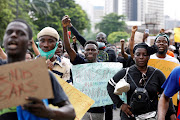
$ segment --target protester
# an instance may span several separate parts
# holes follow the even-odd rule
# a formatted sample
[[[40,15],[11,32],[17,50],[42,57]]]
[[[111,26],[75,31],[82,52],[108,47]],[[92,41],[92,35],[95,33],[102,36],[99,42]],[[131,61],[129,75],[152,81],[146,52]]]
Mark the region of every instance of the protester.
[[[55,54],[59,56],[59,57],[63,56],[64,52],[64,48],[63,45],[62,40],[59,39],[58,44],[58,46],[55,52]]]
[[[168,61],[173,62],[179,64],[179,62],[176,58],[172,57],[171,56],[167,54],[168,47],[170,42],[169,39],[169,37],[164,33],[164,29],[161,29],[159,34],[157,35],[155,39],[154,44],[155,45],[158,47],[158,52],[150,56],[150,59],[159,59]],[[169,106],[170,106],[169,108],[166,116],[170,116],[171,120],[177,119],[176,118],[175,112],[176,114],[176,112],[174,107],[172,103],[173,102],[169,102]],[[169,100],[172,101],[172,98]]]
[[[168,49],[169,43],[169,38],[165,33],[161,33],[157,35],[155,39],[154,43],[158,48],[158,52],[150,56],[150,59],[161,59],[169,61],[176,63],[180,64],[179,63],[179,61],[177,59],[166,54]]]
[[[126,66],[126,61],[122,55],[121,50],[118,50],[117,62],[123,63],[122,64],[124,69]]]
[[[96,40],[98,44],[99,53],[98,56],[98,61],[101,62],[116,62],[116,54],[114,50],[109,47],[106,46],[107,44],[106,34],[102,32],[101,32],[97,34],[96,39]],[[67,25],[70,29],[72,33],[76,36],[77,39],[84,48],[85,46],[86,41],[84,37],[82,36],[81,35],[72,24],[71,22],[67,23]],[[113,114],[112,107],[114,106],[110,105],[106,105],[108,106],[105,106],[105,112],[106,110],[105,119],[108,120],[112,120]],[[70,20],[71,21],[68,15],[65,15],[67,16],[63,16],[69,19],[69,22]]]
[[[98,57],[100,61],[101,60],[103,62],[116,62],[116,54],[114,50],[112,48],[108,47],[107,46],[107,38],[105,33],[101,32],[99,32],[96,37],[96,40],[98,44],[100,53],[99,53]],[[106,55],[106,57],[103,56]]]
[[[170,98],[180,90],[180,86],[178,85],[180,85],[179,81],[180,77],[179,70],[180,72],[180,68],[179,66],[175,68],[171,73],[165,82],[162,87],[164,90],[164,91],[159,100],[158,107],[158,120],[165,120],[165,116],[169,107],[169,104]],[[179,120],[180,118],[180,105],[178,108],[177,120]]]
[[[114,50],[109,47],[105,46],[107,45],[107,41],[106,34],[102,32],[101,32],[97,34],[96,39],[97,43],[99,44],[98,47],[99,45],[99,50],[100,52],[98,56],[99,61],[104,62],[116,62],[116,55],[114,51]],[[86,42],[85,38],[82,36],[81,35],[72,24],[71,21],[68,25],[68,26],[73,34],[75,35],[77,39],[83,47],[84,47],[84,46]],[[64,16],[68,18],[70,19],[68,15]],[[101,54],[102,52],[102,56]]]
[[[73,49],[77,52],[75,53],[78,53],[77,43],[76,40],[77,40],[76,36],[74,36],[72,37],[73,41],[72,45]]]
[[[65,81],[67,82],[72,85],[73,85],[73,80],[71,70],[72,65],[69,58],[64,56],[66,53],[64,53],[64,47],[62,43],[62,41],[63,40],[59,39],[58,46],[56,50],[55,55],[56,55],[61,58],[61,64],[65,66],[65,65],[68,66],[68,71],[67,72],[69,72],[70,69],[70,78],[71,79],[67,80]],[[64,74],[66,75],[66,73]],[[69,75],[68,73],[67,76],[68,75]]]
[[[69,40],[68,36],[67,27],[69,25],[70,21],[70,19],[66,17],[63,17],[62,22],[63,28],[64,42],[65,48],[70,57],[71,63],[74,65],[80,64],[91,63],[97,62],[97,56],[99,51],[98,50],[98,46],[96,42],[94,41],[87,41],[84,46],[84,51],[85,49],[84,55],[85,53],[85,58],[81,56],[77,53],[75,51],[71,46]],[[89,109],[87,113],[83,116],[82,120],[103,120],[104,116],[104,107],[102,106],[98,107],[94,107]]]
[[[166,79],[163,73],[159,70],[147,65],[150,55],[155,53],[157,49],[153,46],[154,47],[150,47],[145,43],[139,43],[134,47],[133,51],[135,63],[135,65],[129,67],[128,75],[126,77],[127,82],[130,84],[130,89],[127,93],[127,104],[119,98],[119,96],[114,94],[114,86],[110,83],[116,83],[124,77],[126,69],[123,69],[116,73],[112,79],[110,79],[107,88],[109,94],[112,100],[117,106],[117,107],[122,109],[121,110],[120,116],[122,120],[135,120],[135,117],[139,117],[137,116],[143,114],[150,112],[158,110],[157,109],[158,101],[158,97],[157,93],[162,93],[163,89],[162,90],[161,86],[165,80]],[[137,90],[137,87],[140,88],[146,87],[145,88],[149,97],[149,100],[145,102],[144,101],[141,103],[137,103],[133,101],[136,98],[131,98],[134,93],[135,89]],[[146,106],[146,105],[150,105],[151,106]],[[135,97],[138,98],[138,97],[139,96]]]
[[[43,103],[40,99],[32,97],[33,96],[27,96],[25,99],[30,102],[29,103],[22,105],[24,110],[26,110],[38,117],[57,120],[61,119],[68,120],[74,120],[75,116],[75,113],[73,108],[63,90],[59,84],[56,79],[52,74],[50,71],[49,73],[53,87],[54,99],[48,99],[49,104],[52,104],[57,106],[60,108],[50,108]],[[5,49],[7,54],[7,64],[25,60],[26,53],[28,48],[28,44],[32,38],[32,31],[28,24],[25,21],[21,20],[15,20],[11,22],[7,26],[3,40]],[[2,109],[0,113],[1,113],[0,118],[2,120],[12,120],[23,119],[21,118],[22,116],[21,115],[17,115],[16,110],[17,109],[13,107],[13,108],[6,109]],[[24,118],[28,119],[32,119],[27,117],[29,117],[30,116],[24,116]]]
[[[46,57],[47,61],[46,60],[49,69],[56,74],[60,76],[63,80],[68,81],[73,81],[69,79],[71,79],[70,68],[69,64],[60,57],[56,55],[55,54],[55,53],[57,49],[59,44],[58,39],[59,41],[59,35],[57,31],[54,28],[50,27],[45,27],[38,33],[37,37],[39,41],[38,48],[42,57]],[[61,46],[62,48],[62,45]]]

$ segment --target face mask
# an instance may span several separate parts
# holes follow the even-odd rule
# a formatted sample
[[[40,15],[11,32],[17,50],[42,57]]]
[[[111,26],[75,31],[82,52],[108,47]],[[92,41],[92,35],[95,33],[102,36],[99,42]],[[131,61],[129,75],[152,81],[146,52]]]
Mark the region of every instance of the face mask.
[[[105,47],[105,43],[101,42],[97,42],[98,46],[99,49],[103,47]]]
[[[42,57],[46,57],[46,59],[51,59],[55,53],[56,50],[58,46],[58,42],[57,41],[55,48],[50,51],[46,52],[45,52],[39,47],[39,43],[38,45],[38,49],[40,53],[40,54]]]

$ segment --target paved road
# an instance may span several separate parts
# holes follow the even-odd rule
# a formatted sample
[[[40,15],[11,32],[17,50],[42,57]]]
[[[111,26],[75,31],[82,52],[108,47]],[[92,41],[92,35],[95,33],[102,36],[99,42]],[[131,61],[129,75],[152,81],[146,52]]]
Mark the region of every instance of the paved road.
[[[115,109],[117,110],[113,110],[113,120],[120,120],[120,115],[119,117],[120,111],[120,109]]]

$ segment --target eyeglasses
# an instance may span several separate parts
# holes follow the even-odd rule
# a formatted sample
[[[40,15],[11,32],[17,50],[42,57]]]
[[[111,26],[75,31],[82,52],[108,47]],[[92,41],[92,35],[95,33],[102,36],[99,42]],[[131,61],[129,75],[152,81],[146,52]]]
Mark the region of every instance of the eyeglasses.
[[[147,78],[146,74],[144,73],[142,73],[142,77],[139,82],[140,86],[144,86],[146,82]]]
[[[106,38],[104,37],[98,37],[95,39],[100,39],[101,38],[103,40]]]

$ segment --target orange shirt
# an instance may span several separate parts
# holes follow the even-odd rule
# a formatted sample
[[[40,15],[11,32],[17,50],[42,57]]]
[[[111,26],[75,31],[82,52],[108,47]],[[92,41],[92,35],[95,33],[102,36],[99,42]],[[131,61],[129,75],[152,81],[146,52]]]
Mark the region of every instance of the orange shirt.
[[[170,56],[174,57],[174,53],[172,51],[168,50],[166,54],[170,55]]]

